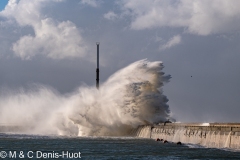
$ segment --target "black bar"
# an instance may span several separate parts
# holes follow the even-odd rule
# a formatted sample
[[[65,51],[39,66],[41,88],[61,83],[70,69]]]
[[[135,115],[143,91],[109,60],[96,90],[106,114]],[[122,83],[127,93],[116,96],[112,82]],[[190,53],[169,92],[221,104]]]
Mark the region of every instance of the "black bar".
[[[101,43],[97,42],[96,45],[97,43],[97,63],[96,76],[96,88],[99,89],[99,44]]]
[[[97,68],[96,71],[96,88],[99,89],[99,68]]]

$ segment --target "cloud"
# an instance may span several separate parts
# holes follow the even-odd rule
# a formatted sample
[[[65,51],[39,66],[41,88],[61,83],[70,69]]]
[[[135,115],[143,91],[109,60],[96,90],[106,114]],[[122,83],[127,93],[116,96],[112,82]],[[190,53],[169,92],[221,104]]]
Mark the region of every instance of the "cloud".
[[[18,41],[14,43],[12,48],[15,54],[23,59],[29,59],[34,56],[39,54],[44,55],[53,59],[59,59],[79,57],[84,57],[87,49],[86,44],[81,36],[79,31],[75,25],[75,24],[69,21],[58,22],[49,17],[41,14],[41,8],[45,5],[50,2],[46,0],[33,1],[29,0],[19,0],[21,1],[14,0],[10,0],[4,11],[1,12],[0,15],[6,17],[10,21],[16,22],[19,26],[24,27],[29,27],[33,28],[34,35],[25,35],[21,37]],[[50,1],[52,2],[61,2],[60,0]]]
[[[108,19],[109,20],[114,20],[118,17],[117,14],[113,13],[115,12],[109,11],[108,13],[104,14],[104,18]]]
[[[99,6],[99,2],[96,1],[98,0],[81,0],[82,5],[83,4],[88,5],[92,7],[98,7]]]
[[[180,43],[181,43],[181,36],[180,35],[176,35],[170,39],[166,44],[162,45],[159,49],[162,50],[170,48]]]
[[[240,29],[240,11],[238,6],[240,6],[240,1],[234,0],[195,0],[160,0],[147,0],[149,1],[141,0],[122,0],[120,4],[124,13],[132,17],[131,28],[137,30],[148,29],[162,27],[180,27],[185,28],[187,32],[194,34],[201,35],[207,35],[219,33],[227,33],[236,31]]]

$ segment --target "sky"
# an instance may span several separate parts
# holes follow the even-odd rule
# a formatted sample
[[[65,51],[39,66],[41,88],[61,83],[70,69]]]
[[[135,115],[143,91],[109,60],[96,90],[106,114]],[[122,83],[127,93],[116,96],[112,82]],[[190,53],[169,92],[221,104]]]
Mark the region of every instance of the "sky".
[[[1,0],[0,3],[0,10],[2,11],[4,9],[8,2],[8,0]]]
[[[136,0],[41,0],[37,1],[27,0],[9,0],[5,7],[7,0],[0,0],[0,88],[3,92],[5,89],[18,90],[22,88],[30,88],[34,84],[40,84],[53,88],[62,94],[72,93],[80,85],[95,86],[96,52],[96,42],[100,42],[100,82],[102,83],[116,71],[136,61],[146,58],[150,61],[162,61],[165,67],[164,72],[172,76],[171,80],[163,88],[164,94],[168,97],[171,114],[177,121],[186,122],[240,122],[240,97],[240,71],[240,52],[240,12],[239,7],[240,1],[236,0]]]

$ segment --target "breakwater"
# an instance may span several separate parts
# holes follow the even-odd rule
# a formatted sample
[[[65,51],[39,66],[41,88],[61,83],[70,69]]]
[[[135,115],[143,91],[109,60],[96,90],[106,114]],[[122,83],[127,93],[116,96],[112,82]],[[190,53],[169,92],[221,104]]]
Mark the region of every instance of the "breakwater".
[[[161,123],[157,125],[153,125],[141,126],[136,130],[134,134],[139,137],[156,139],[158,138],[177,143],[177,142],[186,143],[196,144],[212,148],[225,148],[240,149],[240,123],[169,123],[163,124],[165,123]]]

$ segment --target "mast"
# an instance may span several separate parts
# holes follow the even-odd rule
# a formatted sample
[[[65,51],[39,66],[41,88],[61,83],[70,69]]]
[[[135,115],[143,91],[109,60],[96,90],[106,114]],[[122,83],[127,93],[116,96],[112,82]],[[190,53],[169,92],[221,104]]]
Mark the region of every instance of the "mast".
[[[96,88],[99,89],[99,48],[100,42],[98,42],[96,43],[97,47],[97,63],[96,76]]]

